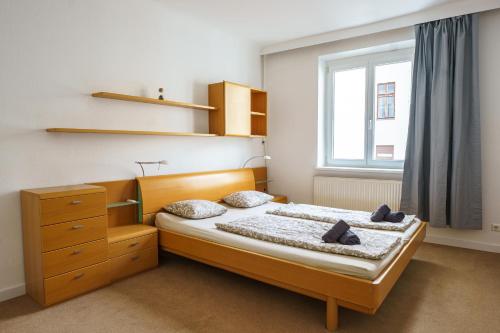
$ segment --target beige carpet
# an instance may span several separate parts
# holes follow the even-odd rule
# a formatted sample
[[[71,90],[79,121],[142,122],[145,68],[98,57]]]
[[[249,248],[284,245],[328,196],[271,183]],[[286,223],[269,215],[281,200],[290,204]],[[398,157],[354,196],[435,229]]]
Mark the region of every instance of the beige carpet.
[[[0,332],[246,332],[324,332],[325,304],[319,301],[270,286],[220,270],[177,257],[169,256],[163,260],[159,268],[135,276],[94,292],[43,310],[26,296],[0,303]],[[500,254],[495,254],[448,247],[424,244],[406,270],[376,315],[371,316],[344,309],[340,310],[340,332],[500,332]]]

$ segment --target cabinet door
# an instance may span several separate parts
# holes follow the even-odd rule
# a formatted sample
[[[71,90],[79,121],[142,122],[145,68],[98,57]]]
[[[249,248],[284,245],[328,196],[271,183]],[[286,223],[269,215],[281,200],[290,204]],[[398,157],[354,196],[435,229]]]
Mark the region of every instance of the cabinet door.
[[[226,135],[250,135],[251,129],[251,121],[250,108],[251,104],[250,89],[247,87],[225,82],[225,119]]]

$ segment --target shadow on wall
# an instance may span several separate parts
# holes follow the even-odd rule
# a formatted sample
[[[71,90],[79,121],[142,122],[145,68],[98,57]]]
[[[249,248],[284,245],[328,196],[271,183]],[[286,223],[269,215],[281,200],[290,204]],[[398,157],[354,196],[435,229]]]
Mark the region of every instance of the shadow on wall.
[[[205,105],[208,105],[208,86],[206,82],[195,81],[192,85],[193,89],[192,91],[193,95],[193,103]],[[205,111],[195,111],[194,110],[195,114],[193,118],[194,126],[194,132],[208,132],[208,116],[209,112]]]
[[[0,227],[2,231],[0,233],[0,257],[2,267],[0,273],[0,282],[4,290],[17,287],[24,282],[23,263],[23,251],[21,214],[20,191],[12,191],[0,193],[0,212],[2,212],[2,217],[0,221]],[[0,311],[0,319],[2,314]]]

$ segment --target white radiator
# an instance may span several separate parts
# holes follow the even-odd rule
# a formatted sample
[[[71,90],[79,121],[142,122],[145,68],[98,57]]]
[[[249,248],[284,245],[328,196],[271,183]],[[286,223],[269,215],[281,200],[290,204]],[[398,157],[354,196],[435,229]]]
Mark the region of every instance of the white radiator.
[[[356,210],[373,211],[381,204],[386,203],[390,206],[392,210],[399,210],[401,191],[401,181],[389,180],[357,179],[359,178],[346,178],[314,176],[314,204],[317,205]]]

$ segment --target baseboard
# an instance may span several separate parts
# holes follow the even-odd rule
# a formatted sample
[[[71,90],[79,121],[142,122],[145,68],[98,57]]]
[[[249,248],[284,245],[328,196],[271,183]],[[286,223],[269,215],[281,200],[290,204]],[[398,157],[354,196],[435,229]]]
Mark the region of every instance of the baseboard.
[[[13,298],[24,295],[25,293],[25,285],[26,284],[23,283],[16,285],[2,289],[0,289],[0,302]]]
[[[479,242],[452,238],[431,236],[426,236],[424,242],[430,243],[450,246],[470,249],[484,251],[489,252],[500,253],[500,245],[496,244]]]

